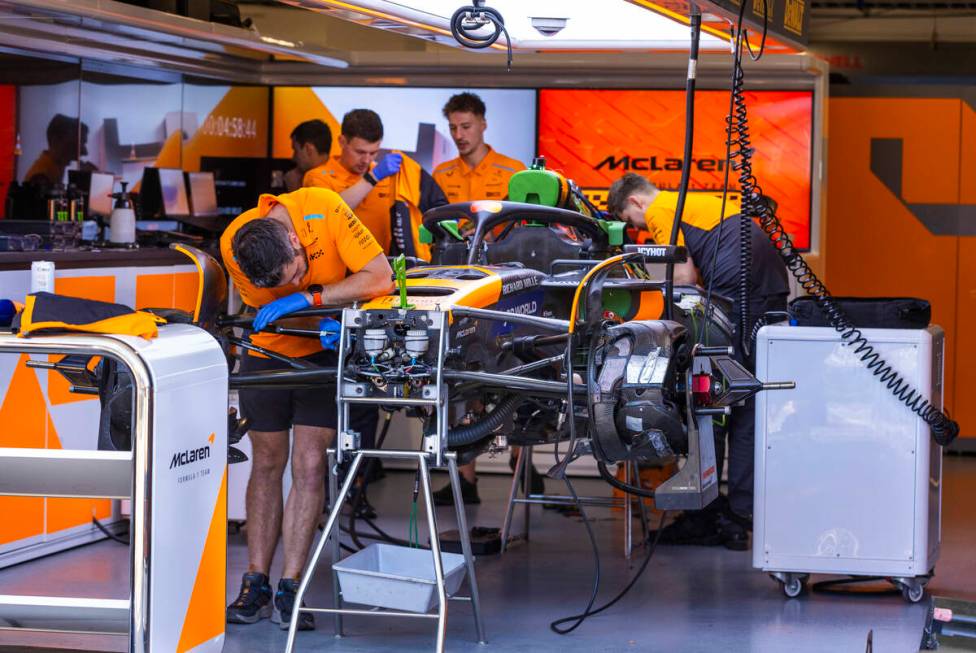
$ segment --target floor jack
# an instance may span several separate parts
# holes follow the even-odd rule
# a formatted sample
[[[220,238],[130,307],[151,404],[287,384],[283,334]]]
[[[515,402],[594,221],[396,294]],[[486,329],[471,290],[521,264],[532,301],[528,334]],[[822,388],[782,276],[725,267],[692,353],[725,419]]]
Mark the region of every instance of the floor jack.
[[[471,602],[479,643],[486,641],[473,558],[461,493],[456,455],[447,451],[448,399],[443,377],[443,365],[447,344],[447,317],[441,311],[414,311],[405,309],[374,312],[346,309],[342,316],[342,330],[339,344],[338,439],[336,448],[329,450],[329,479],[331,506],[327,522],[306,567],[296,597],[287,640],[286,653],[294,651],[298,619],[301,612],[330,614],[334,616],[336,636],[342,636],[342,615],[437,619],[435,652],[443,652],[447,622],[448,599]],[[427,520],[437,596],[437,614],[385,609],[353,609],[345,606],[338,576],[333,569],[333,608],[300,607],[327,543],[331,542],[333,566],[340,561],[339,537],[332,535],[348,493],[365,458],[413,460],[417,463]],[[431,411],[435,428],[424,436],[421,451],[362,449],[359,434],[348,430],[351,404],[369,404]],[[430,468],[446,468],[449,473],[458,528],[470,591],[467,597],[447,597],[430,477]],[[412,379],[424,378],[424,383],[387,384],[377,371],[390,368],[380,361],[390,349],[425,354],[428,347],[436,347],[436,367],[413,375]],[[371,358],[365,377],[354,369],[356,357],[365,354]],[[349,457],[352,461],[340,490],[337,486],[339,466]],[[415,363],[410,369],[425,367],[421,363]]]

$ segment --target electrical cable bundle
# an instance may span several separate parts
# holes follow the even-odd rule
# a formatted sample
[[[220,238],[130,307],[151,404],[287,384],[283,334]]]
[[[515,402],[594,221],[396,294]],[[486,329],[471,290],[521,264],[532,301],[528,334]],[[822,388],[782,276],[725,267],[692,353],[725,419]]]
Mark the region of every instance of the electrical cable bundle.
[[[500,12],[492,8],[484,6],[485,0],[474,0],[474,4],[460,7],[453,15],[450,22],[451,32],[456,41],[463,46],[472,49],[484,49],[492,46],[504,34],[507,46],[507,69],[511,71],[512,61],[512,52],[511,39],[504,24],[504,20]],[[494,29],[490,34],[478,34],[477,31],[490,23]]]
[[[946,446],[958,436],[960,426],[943,411],[936,407],[894,369],[868,341],[799,253],[769,203],[765,200],[762,190],[752,173],[751,160],[753,149],[750,145],[747,111],[744,93],[744,74],[742,66],[743,44],[754,61],[761,57],[765,45],[766,29],[765,21],[759,52],[753,55],[743,26],[744,2],[739,11],[733,62],[732,102],[734,110],[729,118],[731,131],[735,131],[735,139],[730,143],[737,148],[732,156],[737,160],[742,196],[742,228],[743,266],[740,270],[740,282],[744,279],[742,271],[751,259],[745,257],[750,240],[747,234],[753,217],[757,218],[760,226],[772,243],[801,288],[814,299],[824,315],[853,353],[881,383],[930,427],[934,439],[939,445]],[[751,346],[746,337],[748,330],[748,296],[743,297],[741,283],[739,291],[741,335],[744,348]],[[769,7],[766,7],[767,23]]]

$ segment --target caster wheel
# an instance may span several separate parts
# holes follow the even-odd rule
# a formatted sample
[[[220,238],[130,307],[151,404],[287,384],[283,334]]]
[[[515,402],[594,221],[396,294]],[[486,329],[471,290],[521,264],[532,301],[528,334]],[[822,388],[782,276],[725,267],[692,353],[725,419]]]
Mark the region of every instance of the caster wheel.
[[[901,588],[902,595],[905,600],[911,603],[917,603],[921,601],[925,593],[925,589],[923,585],[919,584],[914,584],[910,585],[906,585]]]
[[[783,582],[783,594],[786,594],[789,598],[794,599],[800,595],[806,587],[806,581],[807,577],[793,574],[787,574],[786,578]]]
[[[783,590],[786,596],[790,598],[796,598],[803,592],[804,584],[800,578],[796,577],[791,577],[788,581],[783,584]]]

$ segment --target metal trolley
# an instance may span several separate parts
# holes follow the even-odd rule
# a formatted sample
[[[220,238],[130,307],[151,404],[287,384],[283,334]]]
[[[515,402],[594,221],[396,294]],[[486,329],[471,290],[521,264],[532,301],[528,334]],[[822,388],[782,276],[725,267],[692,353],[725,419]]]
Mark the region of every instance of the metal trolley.
[[[443,366],[448,344],[448,322],[446,313],[439,311],[411,311],[396,309],[381,311],[382,315],[371,315],[365,311],[346,309],[342,315],[342,332],[339,344],[339,377],[337,385],[338,421],[337,447],[329,450],[329,479],[331,506],[327,522],[308,562],[297,593],[289,629],[286,652],[294,651],[300,612],[333,614],[336,636],[342,636],[342,615],[437,619],[435,650],[439,653],[444,650],[447,620],[448,600],[430,480],[430,468],[447,468],[453,492],[455,510],[470,591],[470,596],[449,598],[471,602],[479,642],[486,642],[473,557],[461,495],[456,456],[447,450],[448,399],[443,377]],[[436,614],[384,609],[356,609],[345,607],[338,576],[333,568],[333,608],[302,607],[302,602],[326,545],[330,540],[333,565],[340,560],[339,537],[333,533],[344,502],[350,491],[362,463],[367,458],[413,460],[417,463],[426,513],[438,604]],[[396,396],[376,391],[375,387],[346,377],[344,365],[353,348],[353,333],[362,338],[367,328],[381,320],[403,321],[408,319],[424,326],[430,344],[436,347],[435,356],[437,363],[431,380],[417,397]],[[425,434],[420,451],[362,449],[359,434],[349,430],[349,413],[352,403],[402,407],[428,407],[434,410],[435,431]],[[338,489],[338,467],[347,457],[352,459],[342,487]]]

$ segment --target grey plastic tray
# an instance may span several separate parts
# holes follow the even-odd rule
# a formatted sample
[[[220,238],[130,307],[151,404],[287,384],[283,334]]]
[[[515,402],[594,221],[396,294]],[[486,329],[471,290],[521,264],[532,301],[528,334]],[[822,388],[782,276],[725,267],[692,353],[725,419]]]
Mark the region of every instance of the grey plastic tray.
[[[417,613],[426,613],[438,606],[433,558],[431,551],[380,543],[375,543],[333,565],[338,576],[343,600],[347,602]],[[458,591],[465,575],[464,555],[442,552],[441,557],[444,573],[446,596],[451,596]]]

